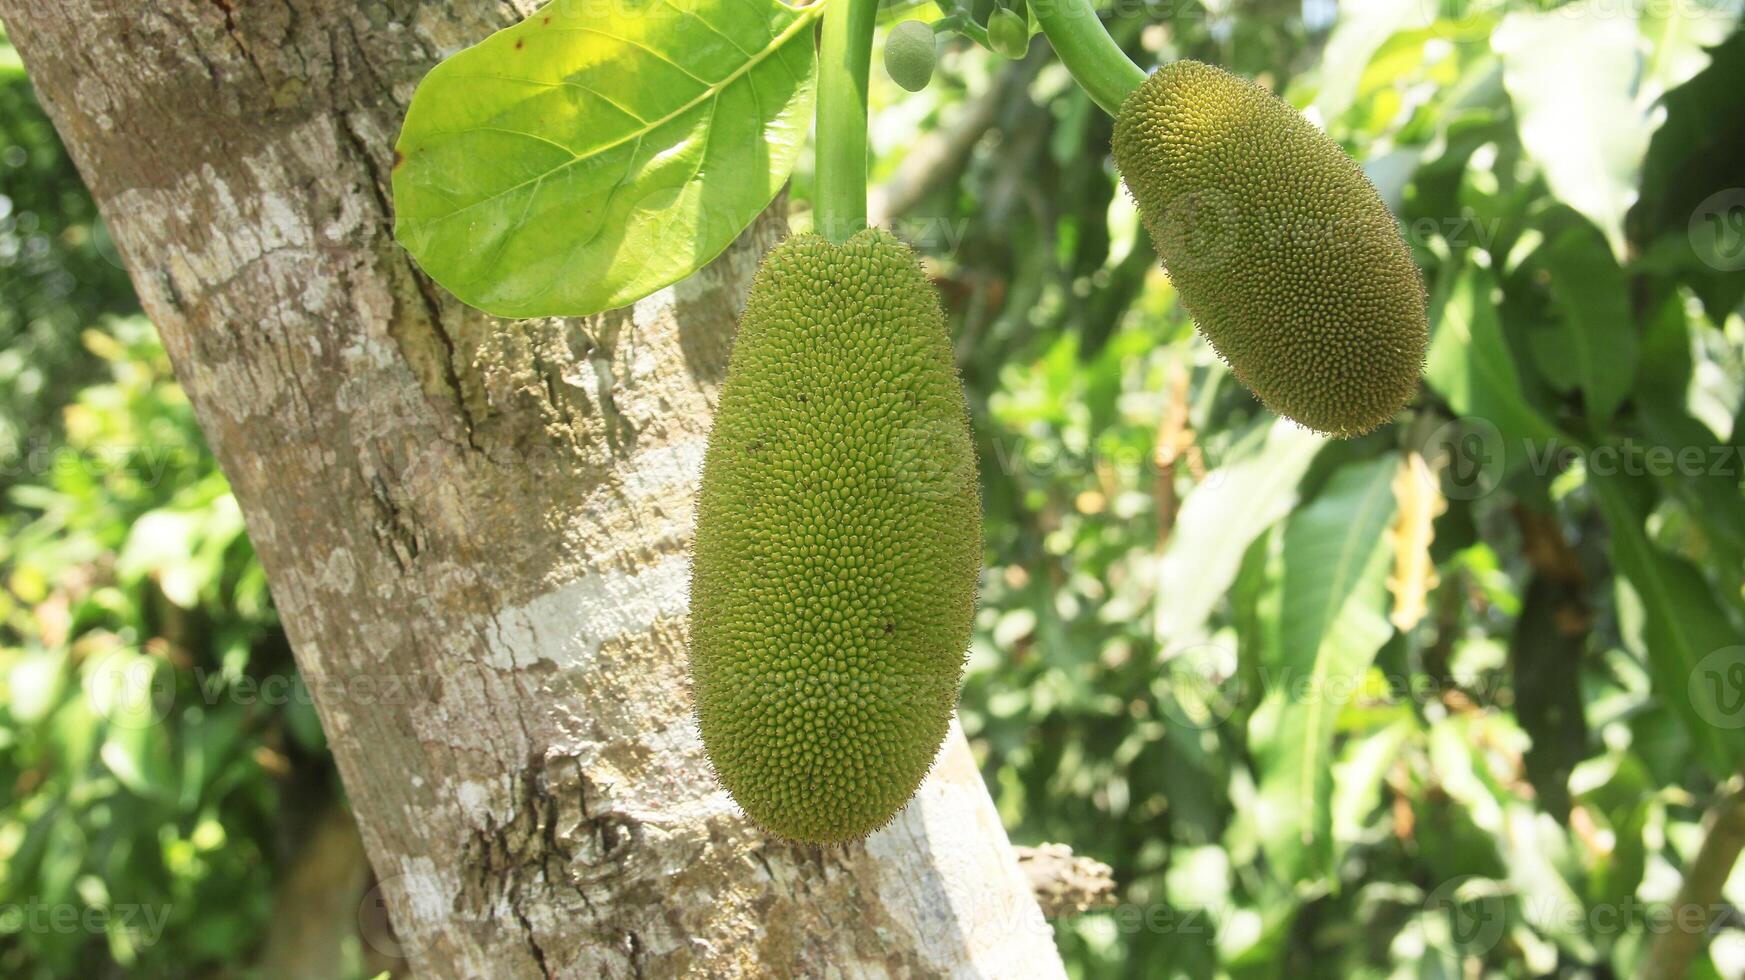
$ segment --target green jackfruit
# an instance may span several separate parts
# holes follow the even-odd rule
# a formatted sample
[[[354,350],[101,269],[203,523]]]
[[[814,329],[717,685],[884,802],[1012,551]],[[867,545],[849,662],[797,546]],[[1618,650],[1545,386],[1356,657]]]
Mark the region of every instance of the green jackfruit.
[[[921,21],[910,20],[894,25],[885,41],[884,60],[887,73],[900,87],[912,92],[919,92],[927,86],[934,71],[937,54],[935,34],[931,26]]]
[[[704,462],[691,579],[690,660],[698,721],[706,752],[721,782],[750,817],[776,835],[827,844],[861,838],[888,822],[916,791],[944,738],[955,704],[971,626],[981,552],[979,492],[963,394],[937,293],[909,249],[884,231],[866,230],[839,246],[813,234],[790,238],[768,254],[757,274],[736,335]]]
[[[1113,141],[1114,158],[1182,302],[1216,351],[1270,409],[1316,431],[1339,436],[1360,435],[1388,421],[1413,396],[1424,361],[1429,334],[1422,281],[1388,208],[1356,163],[1298,112],[1253,83],[1206,64],[1182,60],[1156,71],[1128,97],[1117,117]]]

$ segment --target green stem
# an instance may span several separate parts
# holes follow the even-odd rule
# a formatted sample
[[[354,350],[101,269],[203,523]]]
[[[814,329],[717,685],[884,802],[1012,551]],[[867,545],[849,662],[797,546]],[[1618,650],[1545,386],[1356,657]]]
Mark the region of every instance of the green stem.
[[[936,34],[952,32],[960,33],[985,49],[991,47],[987,34],[984,28],[962,14],[952,14],[934,22],[932,26]]]
[[[1029,7],[1058,56],[1077,82],[1097,104],[1112,116],[1117,115],[1127,96],[1146,79],[1146,74],[1129,59],[1104,28],[1090,0],[1031,0]]]
[[[867,97],[873,32],[879,0],[827,0],[820,47],[819,77],[816,107],[816,232],[839,244],[867,226]]]

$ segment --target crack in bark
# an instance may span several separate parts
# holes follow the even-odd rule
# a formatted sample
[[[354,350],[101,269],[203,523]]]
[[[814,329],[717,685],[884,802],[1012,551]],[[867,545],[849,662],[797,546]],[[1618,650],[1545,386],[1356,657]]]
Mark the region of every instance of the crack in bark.
[[[366,138],[357,129],[351,113],[339,113],[337,133],[349,148],[349,152],[363,165],[369,177],[364,186],[377,206],[378,226],[389,241],[392,258],[386,260],[402,264],[404,271],[411,279],[421,300],[430,334],[440,346],[442,366],[446,383],[453,397],[458,418],[468,447],[476,451],[483,451],[476,437],[475,420],[467,402],[465,391],[457,365],[456,345],[443,324],[443,302],[426,276],[414,266],[393,240],[392,230],[394,210],[391,195],[391,175],[385,179]]]
[[[626,930],[626,937],[629,950],[629,957],[628,962],[634,977],[641,978],[645,977],[643,961],[646,954],[642,941],[638,933],[633,930]]]
[[[257,60],[243,36],[236,18],[237,9],[230,0],[207,0],[209,5],[220,12],[223,18],[224,32],[235,46],[242,57],[254,70],[266,89],[270,92],[272,87],[268,81],[264,66]]]
[[[377,539],[386,545],[386,550],[402,573],[409,571],[422,550],[422,536],[415,522],[405,515],[393,498],[393,492],[379,474],[369,478],[372,495],[378,510],[378,519],[375,525]]]
[[[554,980],[555,975],[546,958],[546,954],[535,936],[534,929],[526,914],[522,910],[518,903],[512,903],[512,910],[524,934],[527,945],[542,974],[549,980]]]

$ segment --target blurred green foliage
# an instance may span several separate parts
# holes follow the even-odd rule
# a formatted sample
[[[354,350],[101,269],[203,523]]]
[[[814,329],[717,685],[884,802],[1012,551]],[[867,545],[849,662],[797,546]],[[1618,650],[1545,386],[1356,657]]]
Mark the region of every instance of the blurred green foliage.
[[[0,434],[0,460],[9,460],[51,439],[57,409],[69,396],[68,389],[101,376],[99,360],[78,344],[79,332],[105,314],[133,312],[139,307],[117,253],[45,114],[38,107],[21,61],[0,27],[0,298]],[[11,480],[1,471],[0,487]]]
[[[308,697],[303,696],[236,504],[210,455],[151,325],[139,316],[126,278],[104,253],[94,207],[36,102],[11,48],[0,41],[0,335],[7,339],[0,361],[0,583],[0,974],[11,977],[190,976],[249,963],[270,923],[279,870],[293,861],[303,811],[333,799],[337,783]]]
[[[1740,446],[1745,410],[1745,157],[1745,47],[1736,8],[1695,0],[1636,5],[1445,4],[1432,0],[1219,4],[1123,3],[1109,26],[1142,65],[1191,56],[1263,79],[1355,153],[1394,209],[1425,272],[1435,333],[1422,396],[1396,425],[1353,442],[1327,443],[1269,417],[1214,358],[1177,305],[1109,163],[1110,124],[1036,42],[1019,62],[949,42],[930,88],[911,96],[876,74],[874,144],[886,218],[927,254],[953,315],[983,463],[989,559],[961,714],[1003,817],[1018,843],[1061,841],[1114,867],[1118,904],[1053,923],[1074,976],[1608,977],[1632,973],[1702,835],[1700,818],[1745,747],[1745,513]],[[19,976],[241,972],[259,953],[307,799],[331,797],[334,779],[305,696],[266,697],[254,681],[295,677],[238,515],[116,267],[92,208],[6,47],[0,43],[0,391],[4,544],[0,562],[0,973]],[[1691,975],[1716,978],[1745,971],[1745,935],[1734,912]],[[804,227],[809,178],[796,174],[796,224]],[[1745,903],[1745,878],[1735,875],[1722,901]],[[939,15],[925,4],[892,10],[892,18]]]

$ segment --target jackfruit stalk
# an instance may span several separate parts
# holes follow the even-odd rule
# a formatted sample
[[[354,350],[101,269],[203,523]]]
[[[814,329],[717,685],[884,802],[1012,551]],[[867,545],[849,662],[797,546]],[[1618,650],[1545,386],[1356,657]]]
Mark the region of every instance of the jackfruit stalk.
[[[910,250],[886,232],[868,229],[839,246],[812,234],[790,238],[767,255],[754,281],[733,347],[704,462],[691,579],[690,663],[699,728],[712,766],[735,800],[754,821],[782,837],[821,844],[860,839],[888,822],[917,790],[944,739],[957,696],[973,614],[981,551],[979,494],[964,398],[937,293]]]
[[[1113,140],[1114,158],[1180,299],[1214,348],[1267,407],[1312,429],[1339,437],[1362,434],[1388,421],[1413,396],[1424,361],[1429,333],[1422,281],[1388,208],[1356,163],[1297,111],[1251,82],[1201,62],[1179,61],[1159,69],[1128,96],[1117,117]]]

